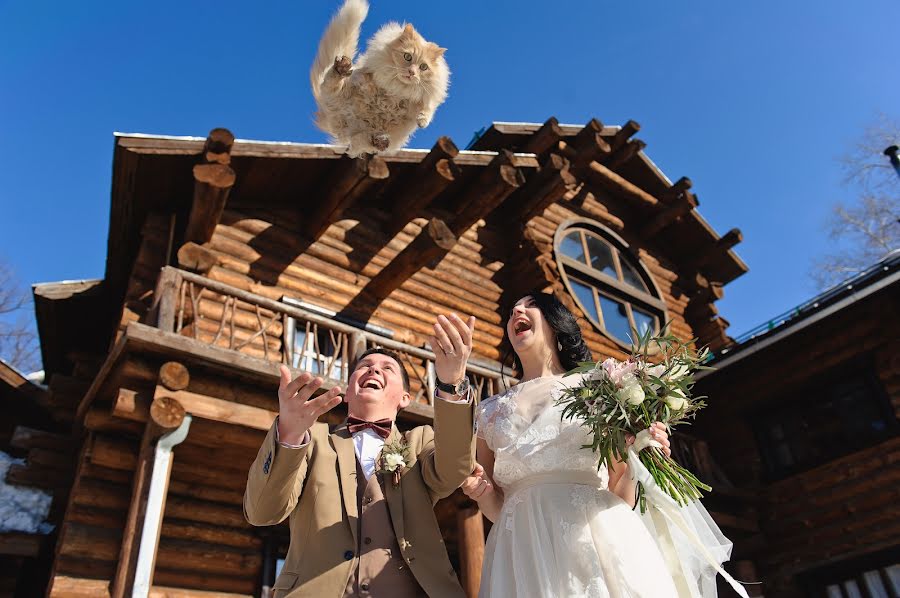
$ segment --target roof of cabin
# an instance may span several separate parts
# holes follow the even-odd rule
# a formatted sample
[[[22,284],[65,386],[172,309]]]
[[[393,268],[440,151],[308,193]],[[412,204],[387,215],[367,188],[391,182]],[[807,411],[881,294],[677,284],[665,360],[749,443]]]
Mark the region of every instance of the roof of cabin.
[[[66,356],[74,351],[106,352],[116,324],[131,271],[140,245],[142,227],[149,211],[184,213],[190,209],[195,183],[192,170],[203,154],[207,138],[195,137],[115,133],[107,261],[103,280],[51,283],[35,286],[36,310],[46,373],[65,370]],[[366,190],[366,198],[384,202],[384,192],[416,180],[418,166],[435,153],[440,143],[453,148],[452,159],[458,176],[428,207],[452,211],[452,199],[483,181],[482,170],[497,163],[498,155],[503,154],[507,163],[525,174],[525,179],[538,170],[549,151],[547,131],[552,131],[553,148],[568,146],[570,157],[588,135],[602,146],[607,139],[609,156],[620,158],[609,168],[663,209],[676,193],[688,193],[671,182],[643,152],[643,142],[627,139],[639,127],[631,121],[623,127],[604,127],[594,120],[585,125],[560,125],[552,118],[546,124],[495,123],[467,150],[457,151],[450,140],[442,137],[433,149],[407,149],[380,155],[391,174]],[[341,146],[236,139],[231,147],[229,165],[236,176],[227,201],[231,206],[312,207],[323,191],[334,184],[334,177],[345,173],[347,160]],[[724,285],[747,271],[747,267],[730,246],[717,245],[721,238],[693,208],[659,233],[659,242],[676,254],[672,259],[690,261],[703,254],[703,272],[709,280]],[[98,321],[106,323],[107,336],[96,334]]]

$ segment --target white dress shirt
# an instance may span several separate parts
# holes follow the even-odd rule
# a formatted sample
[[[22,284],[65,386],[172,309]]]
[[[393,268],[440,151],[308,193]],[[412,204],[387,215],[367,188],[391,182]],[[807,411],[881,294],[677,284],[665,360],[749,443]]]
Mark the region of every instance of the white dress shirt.
[[[365,428],[352,435],[357,459],[363,471],[367,482],[377,469],[377,462],[385,442],[372,428]],[[275,430],[275,440],[281,447],[289,449],[304,449],[311,439],[308,430],[304,436],[300,445],[291,445],[280,441],[276,423]],[[466,405],[470,404],[474,393],[470,390],[468,397],[452,400],[435,395],[435,399],[457,404]]]

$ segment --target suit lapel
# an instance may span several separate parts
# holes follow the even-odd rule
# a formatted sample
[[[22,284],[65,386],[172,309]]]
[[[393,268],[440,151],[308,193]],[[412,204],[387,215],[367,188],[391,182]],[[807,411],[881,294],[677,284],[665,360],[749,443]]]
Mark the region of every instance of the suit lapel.
[[[398,541],[401,545],[404,541],[404,517],[402,487],[402,483],[395,486],[393,482],[393,476],[379,474],[383,482],[384,495],[388,505],[393,527]],[[386,444],[394,443],[404,439],[395,425],[392,425],[392,432],[386,441]]]
[[[358,522],[357,485],[357,458],[352,437],[345,424],[341,424],[329,435],[329,439],[337,455],[341,492],[355,546],[358,542],[357,534]]]

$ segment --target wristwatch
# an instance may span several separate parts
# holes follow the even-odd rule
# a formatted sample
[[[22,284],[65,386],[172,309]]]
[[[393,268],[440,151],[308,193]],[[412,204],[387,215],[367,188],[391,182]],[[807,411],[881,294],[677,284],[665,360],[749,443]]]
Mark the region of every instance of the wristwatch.
[[[455,384],[448,384],[443,382],[436,378],[436,388],[439,390],[454,396],[466,396],[470,387],[470,382],[467,376],[464,376],[460,381]]]

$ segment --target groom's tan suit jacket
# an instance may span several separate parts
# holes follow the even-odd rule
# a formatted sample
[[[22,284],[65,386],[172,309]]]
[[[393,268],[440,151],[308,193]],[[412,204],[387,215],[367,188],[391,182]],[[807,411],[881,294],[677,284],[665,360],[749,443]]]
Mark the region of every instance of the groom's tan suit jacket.
[[[310,429],[311,441],[299,450],[278,445],[273,424],[250,470],[244,501],[245,516],[252,525],[275,525],[290,517],[291,541],[282,571],[275,583],[274,596],[333,598],[344,596],[358,559],[358,468],[353,439],[344,423],[333,429],[319,422]],[[381,481],[392,524],[403,558],[421,588],[432,598],[461,598],[465,595],[450,564],[433,508],[439,499],[450,495],[474,469],[475,440],[473,430],[474,404],[463,405],[436,399],[434,427],[424,425],[402,434],[394,425],[386,446],[403,437],[409,448],[410,463],[396,486],[388,475]]]

